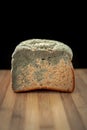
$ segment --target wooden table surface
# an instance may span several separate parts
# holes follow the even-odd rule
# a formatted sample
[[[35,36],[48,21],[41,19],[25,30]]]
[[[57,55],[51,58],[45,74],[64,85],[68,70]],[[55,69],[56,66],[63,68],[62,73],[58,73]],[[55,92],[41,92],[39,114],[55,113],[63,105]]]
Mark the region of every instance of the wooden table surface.
[[[11,75],[10,70],[0,70],[0,130],[87,130],[87,69],[75,69],[76,88],[75,89],[73,93],[62,93],[51,91],[37,91],[22,93],[14,93],[12,89],[11,82]]]

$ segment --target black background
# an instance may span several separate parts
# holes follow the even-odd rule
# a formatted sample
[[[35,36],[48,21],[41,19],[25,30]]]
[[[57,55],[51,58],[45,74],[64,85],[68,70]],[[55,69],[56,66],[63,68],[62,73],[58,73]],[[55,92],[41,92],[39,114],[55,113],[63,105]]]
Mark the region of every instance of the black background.
[[[79,6],[73,7],[73,5],[64,8],[63,5],[60,7],[57,2],[57,6],[54,6],[51,2],[52,6],[49,6],[49,4],[39,3],[40,4],[44,6],[35,6],[35,2],[33,5],[28,3],[28,6],[23,5],[19,4],[18,6],[10,6],[7,8],[5,8],[5,11],[2,11],[0,25],[0,35],[1,39],[0,46],[0,69],[11,69],[11,56],[15,48],[20,42],[25,40],[34,38],[47,39],[57,40],[63,42],[71,47],[73,51],[73,59],[72,61],[75,68],[86,68],[87,66],[87,62],[86,57],[87,53],[86,44],[87,44],[86,37],[86,17],[84,9],[83,11],[82,11]],[[81,3],[81,7],[82,9],[82,5]]]

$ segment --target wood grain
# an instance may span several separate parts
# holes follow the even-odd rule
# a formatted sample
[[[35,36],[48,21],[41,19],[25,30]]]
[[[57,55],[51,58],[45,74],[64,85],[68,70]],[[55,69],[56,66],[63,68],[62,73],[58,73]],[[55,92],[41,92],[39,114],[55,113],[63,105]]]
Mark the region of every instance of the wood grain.
[[[0,70],[0,130],[87,130],[87,69],[75,69],[75,81],[76,79],[75,85],[75,89],[73,93],[62,93],[54,91],[51,91],[41,90],[22,93],[14,93],[12,89],[11,82],[11,75],[10,70]]]

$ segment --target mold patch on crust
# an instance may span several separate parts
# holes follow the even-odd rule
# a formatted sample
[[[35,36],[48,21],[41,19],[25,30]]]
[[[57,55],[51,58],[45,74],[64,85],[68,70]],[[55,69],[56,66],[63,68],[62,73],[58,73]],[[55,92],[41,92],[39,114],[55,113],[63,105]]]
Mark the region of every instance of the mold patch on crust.
[[[14,52],[12,56],[13,58],[16,52],[21,50],[26,49],[33,51],[38,50],[36,51],[40,50],[43,51],[41,50],[45,51],[43,50],[48,51],[61,51],[59,52],[63,51],[66,52],[71,60],[72,60],[73,54],[71,48],[67,45],[61,42],[53,40],[49,40],[39,39],[34,39],[30,40],[27,40],[22,42],[16,47]]]

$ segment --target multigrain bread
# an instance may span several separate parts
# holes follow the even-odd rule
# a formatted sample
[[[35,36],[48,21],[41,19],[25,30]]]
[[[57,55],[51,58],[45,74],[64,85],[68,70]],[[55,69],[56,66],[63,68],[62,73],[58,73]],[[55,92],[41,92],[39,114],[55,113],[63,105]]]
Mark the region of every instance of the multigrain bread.
[[[15,92],[20,92],[33,90],[38,89],[44,89],[55,90],[65,92],[71,92],[73,91],[75,86],[74,75],[74,71],[72,63],[72,59],[73,55],[71,48],[63,43],[56,41],[52,40],[36,39],[30,39],[32,40],[27,40],[20,43],[15,49],[12,55],[12,60],[11,62],[12,66],[11,70],[12,74],[12,87]]]

